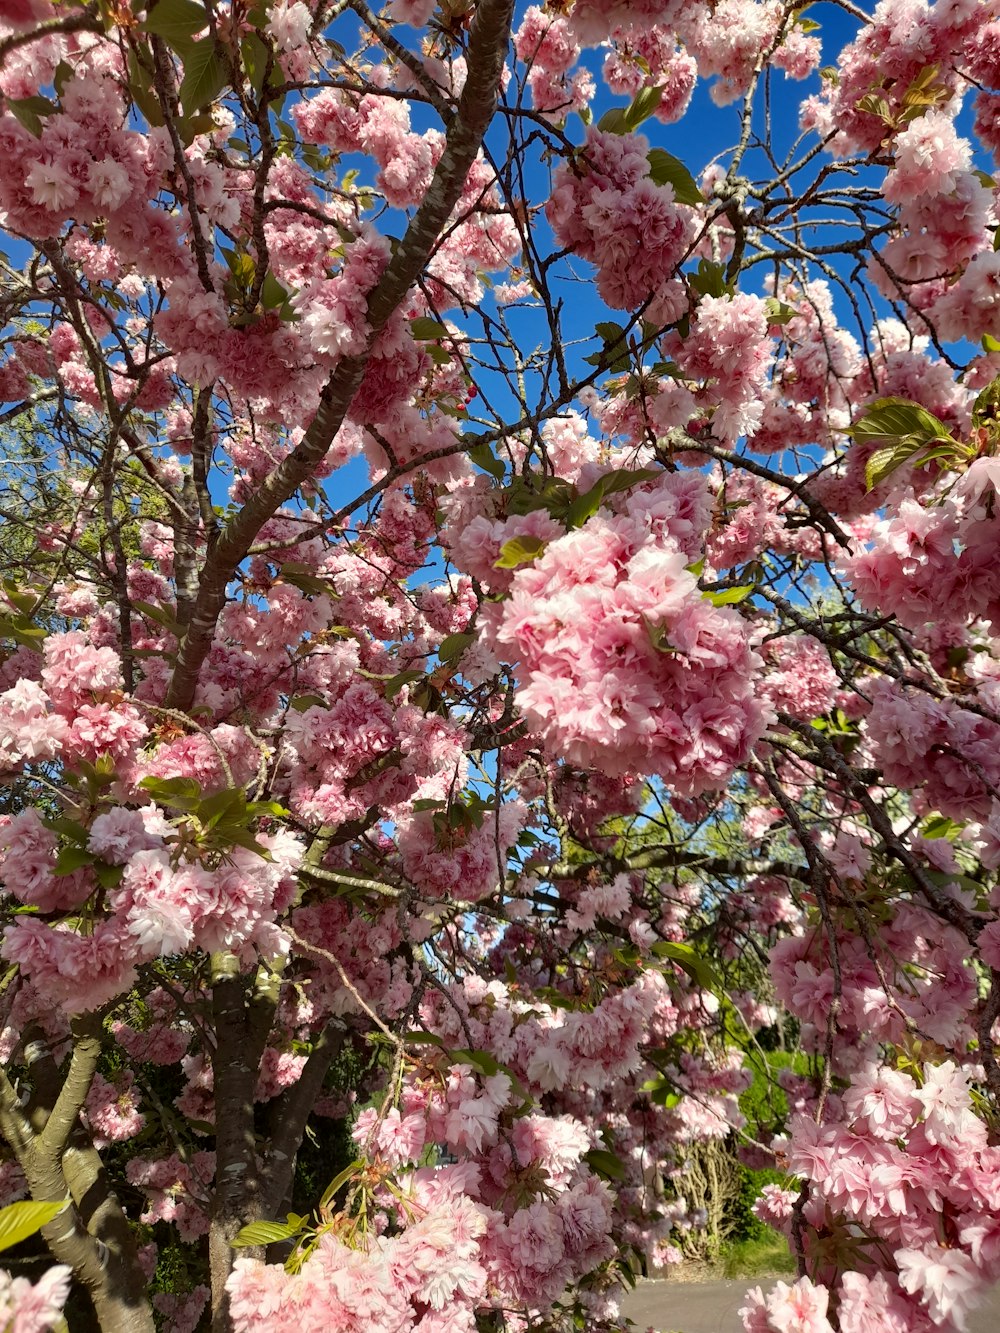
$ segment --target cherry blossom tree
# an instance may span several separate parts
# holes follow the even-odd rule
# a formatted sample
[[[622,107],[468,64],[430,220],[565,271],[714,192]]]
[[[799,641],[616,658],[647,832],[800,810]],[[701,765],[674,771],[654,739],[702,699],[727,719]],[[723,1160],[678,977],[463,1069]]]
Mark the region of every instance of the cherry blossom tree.
[[[22,1246],[0,1273],[0,1321],[7,1332],[70,1329],[471,1333],[624,1329],[621,1294],[700,1222],[683,1191],[685,1161],[710,1143],[785,1174],[755,1209],[790,1240],[798,1278],[746,1296],[747,1333],[914,1333],[957,1329],[1000,1274],[1000,636],[1000,252],[993,154],[1000,154],[1000,6],[993,0],[829,0],[810,9],[782,0],[391,0],[381,10],[361,0],[0,0],[0,213],[3,223],[0,520],[0,880],[2,901],[0,1246]],[[771,1049],[791,1040],[807,1052],[809,1073],[782,1070],[774,1116],[747,1124],[737,1100]]]

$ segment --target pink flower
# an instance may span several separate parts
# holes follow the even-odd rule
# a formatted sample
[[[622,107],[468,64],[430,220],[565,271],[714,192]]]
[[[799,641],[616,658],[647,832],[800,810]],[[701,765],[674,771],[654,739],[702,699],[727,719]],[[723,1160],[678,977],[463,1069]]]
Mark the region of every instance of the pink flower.
[[[825,1286],[815,1285],[807,1276],[790,1285],[779,1281],[765,1298],[759,1287],[748,1293],[750,1304],[739,1311],[747,1333],[833,1333],[832,1326],[826,1316],[829,1294]]]
[[[50,1267],[35,1285],[22,1277],[14,1278],[5,1270],[0,1269],[0,1318],[6,1333],[46,1333],[60,1320],[69,1292],[71,1277],[71,1269],[63,1264]]]
[[[60,211],[72,207],[78,197],[78,187],[69,173],[59,162],[37,162],[31,167],[24,181],[36,202],[54,211]]]
[[[898,1249],[894,1256],[899,1269],[899,1283],[904,1291],[919,1296],[935,1325],[950,1323],[962,1332],[966,1326],[966,1314],[981,1301],[985,1285],[983,1276],[978,1272],[972,1260],[961,1250],[944,1248],[935,1244],[928,1244],[920,1249]]]
[[[900,1139],[915,1122],[921,1110],[921,1102],[915,1082],[909,1075],[884,1067],[869,1065],[853,1076],[851,1085],[844,1094],[845,1114],[855,1122],[855,1127],[865,1129],[876,1138],[887,1140]]]
[[[286,0],[281,0],[269,10],[267,30],[274,39],[279,51],[294,51],[306,43],[312,24],[312,16],[308,7],[300,0],[290,3]]]
[[[897,134],[895,142],[895,165],[886,178],[882,194],[891,202],[904,203],[925,195],[949,194],[956,186],[958,173],[970,170],[971,157],[969,141],[959,137],[950,118],[941,111],[931,108]]]
[[[841,1279],[839,1291],[838,1316],[841,1333],[914,1333],[915,1326],[923,1328],[920,1314],[890,1282],[885,1274],[879,1273],[869,1276],[855,1272],[846,1272]]]
[[[924,1065],[924,1085],[915,1093],[924,1110],[924,1131],[930,1143],[950,1143],[971,1132],[976,1133],[982,1124],[971,1110],[970,1077],[951,1060],[938,1065]]]

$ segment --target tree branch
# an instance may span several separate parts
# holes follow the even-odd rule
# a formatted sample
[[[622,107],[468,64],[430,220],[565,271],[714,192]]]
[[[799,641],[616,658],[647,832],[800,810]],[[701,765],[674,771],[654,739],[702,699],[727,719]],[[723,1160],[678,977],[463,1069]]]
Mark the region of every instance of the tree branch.
[[[101,1051],[102,1015],[91,1013],[73,1021],[74,1044],[68,1072],[59,1092],[56,1102],[39,1137],[39,1149],[58,1159],[62,1154],[92,1085]]]
[[[261,1185],[261,1213],[266,1220],[273,1220],[281,1208],[290,1190],[297,1155],[308,1120],[329,1068],[342,1049],[345,1041],[347,1029],[342,1020],[332,1018],[325,1027],[308,1058],[298,1081],[275,1103],[273,1115],[275,1126],[271,1139]]]
[[[258,1219],[259,1202],[254,1123],[254,1098],[259,1060],[252,1062],[248,1046],[248,1029],[245,986],[237,957],[230,953],[218,953],[211,957],[212,989],[216,1047],[212,1056],[216,1113],[216,1176],[209,1241],[213,1333],[229,1333],[228,1294],[224,1288],[234,1261],[232,1242],[243,1225]],[[244,1252],[251,1257],[263,1257],[260,1248],[249,1248]]]
[[[186,710],[194,699],[200,668],[210,647],[218,618],[226,602],[226,589],[264,523],[298,490],[327,452],[361,384],[374,341],[422,271],[443,228],[458,201],[495,109],[513,12],[513,0],[480,0],[470,31],[467,78],[456,113],[448,128],[445,148],[427,192],[382,277],[369,298],[367,313],[369,332],[366,349],[357,356],[342,359],[323,388],[317,412],[302,441],[261,484],[241,510],[226,524],[203,567],[198,594],[165,700],[166,706]]]

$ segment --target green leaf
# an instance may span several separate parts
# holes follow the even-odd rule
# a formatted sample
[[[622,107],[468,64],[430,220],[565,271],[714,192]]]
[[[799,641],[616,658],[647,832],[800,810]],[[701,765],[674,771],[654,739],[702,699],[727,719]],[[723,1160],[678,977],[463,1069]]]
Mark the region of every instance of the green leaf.
[[[625,337],[625,330],[621,324],[611,321],[598,321],[595,326],[595,331],[609,347],[613,347]]]
[[[289,706],[294,710],[298,712],[304,712],[313,707],[324,707],[326,702],[322,696],[314,694],[306,694],[293,697],[289,702]]]
[[[867,491],[871,490],[900,466],[920,448],[920,444],[916,443],[909,447],[905,444],[901,446],[894,445],[878,450],[867,460],[865,473]]]
[[[927,818],[920,829],[921,835],[927,839],[954,838],[964,826],[943,815],[936,815]]]
[[[574,488],[561,478],[530,476],[516,476],[504,490],[506,513],[521,516],[541,509],[547,511],[554,517],[563,517],[574,496]]]
[[[261,303],[265,309],[276,309],[282,306],[288,298],[289,294],[275,276],[272,271],[268,271],[263,282],[261,292]]]
[[[893,124],[892,112],[886,99],[876,94],[866,94],[856,104],[856,110],[874,115],[889,125]]]
[[[595,326],[595,331],[602,339],[604,346],[601,352],[586,359],[591,363],[597,365],[606,364],[613,373],[620,373],[629,367],[629,350],[625,337],[625,330],[620,324],[610,321],[598,321]]]
[[[627,490],[663,475],[660,469],[642,468],[622,468],[610,471],[602,476],[597,484],[601,486],[603,497]]]
[[[5,99],[7,108],[26,129],[35,137],[40,137],[42,130],[41,118],[53,114],[58,110],[57,106],[46,98],[41,96],[31,96],[23,99]]]
[[[640,1091],[647,1093],[655,1104],[669,1108],[679,1103],[682,1096],[676,1091],[675,1086],[670,1080],[661,1075],[648,1080],[641,1086]]]
[[[722,265],[711,262],[705,259],[701,259],[696,272],[688,276],[691,286],[700,294],[704,296],[721,297],[727,294],[728,289],[725,278],[725,270]]]
[[[947,99],[950,93],[947,87],[938,80],[939,66],[925,66],[907,88],[902,98],[904,107],[919,109],[934,106]]]
[[[246,808],[248,816],[254,818],[265,815],[275,818],[289,818],[291,811],[278,802],[271,800],[249,802]]]
[[[444,663],[460,656],[476,639],[475,633],[469,632],[448,634],[442,641],[438,649],[439,660]]]
[[[642,88],[636,95],[626,113],[626,126],[629,131],[633,131],[647,119],[655,113],[662,101],[664,89],[662,85],[654,85]]]
[[[690,945],[673,941],[659,941],[651,947],[651,953],[656,957],[668,959],[682,968],[702,987],[710,990],[719,988],[719,980],[710,963],[696,952]]]
[[[571,528],[580,527],[598,510],[606,497],[653,479],[661,475],[658,469],[631,469],[625,468],[614,470],[605,474],[586,492],[575,499],[570,505],[566,514],[567,525]]]
[[[655,112],[661,103],[664,89],[661,85],[642,88],[627,108],[613,108],[604,114],[598,122],[598,128],[607,133],[623,134],[632,132]]]
[[[673,654],[678,651],[669,640],[669,632],[668,627],[662,624],[654,624],[643,618],[649,642],[655,651],[665,654]]]
[[[139,25],[141,30],[162,37],[175,48],[189,46],[193,37],[208,28],[208,18],[204,7],[193,0],[158,0],[157,4],[150,10],[144,22]]]
[[[983,349],[988,353],[993,353],[1000,352],[1000,341],[988,334],[984,334],[982,340]]]
[[[175,637],[181,637],[183,630],[171,610],[140,600],[132,600],[131,605],[132,609],[141,613],[144,617],[168,630]]]
[[[74,71],[71,65],[64,60],[60,60],[54,73],[53,80],[53,86],[58,97],[62,98],[65,88],[68,83],[74,76]]]
[[[450,336],[449,331],[444,324],[429,317],[417,317],[410,322],[410,330],[413,337],[418,340],[430,340]]]
[[[974,427],[989,423],[995,423],[1000,417],[1000,377],[995,377],[978,395],[972,408],[972,422]]]
[[[118,886],[124,875],[124,866],[112,865],[101,862],[95,862],[93,869],[96,878],[100,886],[105,889],[110,889]]]
[[[180,100],[186,115],[190,115],[213,102],[227,85],[228,77],[226,67],[216,50],[214,40],[210,38],[204,38],[187,49],[184,54],[184,74],[179,92]]]
[[[791,306],[773,297],[768,297],[765,301],[765,312],[770,325],[785,325],[798,313]]]
[[[152,86],[152,77],[139,61],[134,50],[130,50],[128,57],[128,93],[132,100],[142,113],[151,127],[161,127],[164,123],[164,118],[158,98]],[[147,58],[152,61],[152,54],[147,51]]]
[[[69,846],[59,849],[53,873],[57,876],[69,876],[83,867],[93,865],[96,857],[84,847],[76,846]]]
[[[365,1165],[364,1159],[356,1159],[341,1171],[330,1183],[324,1191],[319,1203],[319,1209],[321,1210],[327,1207],[342,1186]]]
[[[273,857],[270,851],[256,840],[250,830],[245,828],[237,828],[227,824],[223,829],[218,829],[228,842],[241,847],[252,852],[265,861],[273,861]]]
[[[201,787],[197,781],[186,777],[162,778],[151,776],[141,780],[138,785],[142,789],[149,792],[154,799],[161,804],[186,811],[194,811],[201,802]]]
[[[628,132],[627,119],[627,108],[613,108],[603,114],[598,123],[598,129],[607,133],[623,134]]]
[[[253,32],[243,38],[240,45],[244,68],[256,96],[260,98],[264,88],[268,60],[271,53],[267,45],[257,33]]]
[[[582,1155],[584,1159],[595,1173],[606,1179],[622,1182],[626,1179],[626,1172],[625,1167],[620,1158],[614,1153],[601,1149],[593,1149]]]
[[[233,1248],[256,1246],[263,1246],[289,1239],[299,1233],[300,1227],[287,1222],[283,1223],[273,1222],[255,1222],[243,1227],[232,1241]]]
[[[32,614],[39,602],[39,594],[33,589],[20,589],[17,584],[5,578],[1,585],[4,596],[14,609],[24,615]]]
[[[248,287],[253,283],[256,271],[255,261],[244,251],[220,247],[221,252],[234,277],[241,286]]]
[[[85,845],[89,837],[89,829],[81,823],[71,820],[66,817],[61,816],[43,821],[46,827],[68,838],[77,845]]]
[[[582,527],[599,509],[604,497],[604,493],[600,482],[572,502],[567,513],[568,525],[572,528]]]
[[[849,430],[859,440],[883,439],[887,443],[896,442],[912,435],[920,436],[925,443],[937,439],[950,439],[947,428],[938,418],[917,403],[897,397],[889,397],[873,402]]]
[[[425,672],[415,669],[408,669],[395,674],[385,684],[384,695],[389,702],[397,695],[404,685],[423,679]]]
[[[658,185],[668,184],[672,186],[675,199],[679,203],[697,207],[705,202],[705,198],[691,173],[681,160],[660,148],[654,148],[647,155],[650,166],[650,177]]]
[[[247,818],[247,806],[245,792],[239,788],[222,790],[206,798],[199,803],[196,812],[198,819],[207,825],[222,821],[239,820]]]
[[[866,464],[866,483],[869,491],[922,450],[933,444],[947,447],[956,454],[965,450],[949,433],[946,426],[933,414],[914,402],[898,398],[884,398],[873,403],[849,430],[858,442],[880,441],[882,446],[873,453]]]
[[[18,644],[39,653],[42,651],[42,642],[47,635],[47,631],[41,627],[35,626],[24,616],[12,617],[0,616],[0,636],[13,638]]]
[[[968,890],[977,896],[982,895],[984,891],[984,885],[968,875],[925,869],[923,873],[927,880],[936,886],[946,890],[956,885]]]
[[[312,596],[329,596],[333,594],[329,581],[317,575],[309,566],[299,562],[288,562],[280,565],[279,576],[280,580],[298,588],[305,593]]]
[[[506,470],[503,461],[496,457],[488,445],[484,444],[479,444],[472,447],[468,452],[469,459],[478,467],[499,481],[503,479]]]
[[[740,603],[748,598],[755,591],[755,585],[742,585],[718,591],[705,591],[702,596],[715,607]]]
[[[464,1048],[457,1048],[450,1053],[454,1063],[471,1065],[487,1076],[492,1076],[500,1072],[500,1066],[496,1059],[488,1052],[481,1050],[475,1050]]]
[[[45,1202],[25,1201],[17,1202],[0,1209],[0,1250],[9,1249],[35,1234],[69,1205],[69,1199],[56,1202]]]
[[[502,545],[499,559],[494,562],[494,568],[501,569],[512,569],[535,560],[541,555],[546,546],[546,542],[539,538],[530,536],[523,536],[510,539]]]

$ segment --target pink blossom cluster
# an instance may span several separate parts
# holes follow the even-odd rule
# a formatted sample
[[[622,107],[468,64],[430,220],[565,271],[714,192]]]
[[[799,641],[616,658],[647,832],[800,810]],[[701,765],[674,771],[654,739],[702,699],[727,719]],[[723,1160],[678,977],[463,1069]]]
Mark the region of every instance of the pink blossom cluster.
[[[686,569],[688,559],[669,523],[670,499],[679,484],[670,473],[651,491],[638,493],[628,501],[621,515],[602,510],[583,527],[552,540],[533,564],[514,573],[510,597],[501,607],[496,639],[519,658],[519,703],[534,729],[560,753],[581,767],[598,767],[613,775],[633,771],[659,774],[679,793],[693,795],[721,785],[763,733],[765,714],[749,683],[760,659],[750,649],[744,624],[735,610],[714,607],[700,595],[695,577]],[[663,520],[658,520],[657,508],[661,496],[668,502]]]
[[[605,133],[591,126],[577,162],[558,167],[546,212],[558,242],[597,266],[597,288],[604,301],[614,309],[632,309],[658,293],[675,274],[694,240],[695,213],[689,206],[676,204],[670,185],[656,185],[650,177],[647,140],[640,135]]]
[[[215,1153],[200,1151],[190,1155],[189,1160],[183,1162],[176,1153],[157,1159],[133,1157],[126,1167],[126,1177],[130,1184],[140,1188],[147,1196],[147,1206],[141,1216],[142,1222],[150,1224],[159,1221],[170,1221],[182,1241],[190,1242],[207,1233],[209,1228],[208,1198],[215,1167]]]
[[[25,916],[5,928],[2,956],[18,964],[31,982],[72,1013],[97,1008],[132,985],[137,966],[152,959],[197,948],[209,951],[227,948],[252,955],[257,948],[271,957],[284,951],[284,938],[273,923],[277,913],[291,901],[301,849],[294,836],[283,830],[273,835],[260,835],[262,848],[270,858],[237,846],[227,865],[209,869],[196,863],[173,865],[167,847],[133,853],[108,900],[110,915],[97,921],[89,934],[81,934],[66,922],[51,923]],[[23,873],[22,861],[12,858],[13,846],[4,857],[4,872]],[[97,886],[84,874],[79,898],[88,898]],[[33,811],[18,817],[38,820]],[[45,869],[54,874],[54,861]]]
[[[992,619],[999,615],[995,564],[992,559],[997,517],[992,501],[1000,476],[995,460],[983,458],[973,462],[950,497],[939,503],[922,504],[913,498],[904,498],[893,515],[876,523],[868,545],[857,543],[853,552],[843,558],[842,566],[865,606],[894,614],[906,627],[917,628],[934,621],[961,623],[976,618]]]
[[[936,80],[944,90],[944,106],[948,106],[959,86],[958,68],[967,45],[974,50],[977,31],[991,19],[989,8],[974,5],[931,3],[926,0],[880,0],[870,22],[860,27],[857,37],[843,49],[837,60],[837,80],[826,82],[822,95],[809,97],[803,105],[803,123],[821,133],[833,133],[832,150],[841,155],[856,151],[876,151],[886,134],[886,121],[875,111],[869,110],[863,100],[875,87],[888,106],[888,115],[898,125],[905,98],[914,83],[929,67],[936,67]]]
[[[97,1007],[128,988],[140,963],[193,948],[283,951],[283,938],[273,925],[276,916],[290,901],[302,846],[284,829],[260,836],[259,851],[237,846],[222,865],[178,857],[169,823],[155,804],[134,808],[109,802],[95,811],[73,851],[89,853],[67,872],[60,867],[58,839],[32,807],[24,810],[0,829],[0,868],[5,891],[48,914],[78,907],[98,893],[97,865],[123,868],[108,886],[104,911],[85,934],[68,923],[23,915],[5,928],[3,956],[20,964],[25,976],[70,1012]],[[54,760],[71,770],[81,763],[111,762],[138,779],[144,770],[137,751],[148,732],[138,708],[122,699],[120,659],[111,647],[94,646],[81,630],[47,636],[39,681],[23,679],[0,696],[0,729],[5,739],[7,762],[11,768]],[[179,775],[205,780],[208,787],[226,785],[218,760],[224,728],[217,737],[199,741],[180,766]],[[238,733],[229,778],[247,740]]]
[[[71,1271],[66,1265],[58,1264],[48,1269],[34,1285],[26,1278],[13,1276],[6,1270],[0,1269],[0,1316],[4,1329],[14,1333],[46,1333],[61,1324],[63,1307],[69,1294]]]
[[[579,111],[590,103],[595,93],[593,78],[585,67],[572,72],[580,52],[568,20],[545,12],[534,4],[526,11],[514,38],[514,47],[519,59],[527,69],[527,81],[534,108],[561,124],[570,112]]]
[[[675,34],[661,25],[645,30],[633,29],[627,42],[615,44],[605,59],[603,70],[604,83],[614,92],[634,97],[643,88],[656,88],[659,98],[654,114],[657,120],[667,123],[677,122],[688,109],[698,74],[698,62],[686,48],[678,47]]]
[[[324,1230],[297,1274],[252,1260],[238,1260],[229,1284],[236,1330],[258,1328],[262,1317],[270,1317],[274,1329],[356,1329],[362,1317],[370,1327],[437,1333],[473,1333],[476,1309],[541,1309],[564,1289],[567,1282],[611,1256],[607,1235],[611,1206],[610,1191],[596,1180],[560,1192],[553,1201],[541,1198],[506,1215],[476,1202],[463,1191],[469,1173],[453,1168],[415,1171],[405,1213],[410,1223],[397,1233],[370,1237],[366,1246],[354,1249],[338,1237],[334,1229]]]
[[[745,293],[738,293],[731,297],[706,296],[699,302],[689,336],[682,339],[675,333],[664,338],[664,350],[675,358],[689,380],[701,382],[698,405],[711,411],[713,433],[725,443],[734,443],[741,435],[751,435],[761,423],[763,390],[774,357],[764,299]]]
[[[202,1283],[189,1292],[181,1293],[157,1293],[153,1299],[154,1308],[164,1317],[167,1333],[196,1333],[197,1329],[210,1295],[210,1289]],[[298,3],[294,7],[305,8]]]
[[[763,694],[773,709],[809,721],[823,716],[833,707],[839,692],[839,680],[828,651],[818,639],[806,634],[791,634],[783,638],[768,641],[761,650],[766,665],[762,686]]]
[[[743,1314],[748,1333],[791,1327],[826,1331],[827,1301],[834,1300],[840,1328],[865,1333],[877,1329],[965,1329],[965,1319],[1000,1273],[1000,1247],[991,1202],[1000,1170],[997,1149],[989,1144],[987,1130],[972,1108],[969,1073],[950,1061],[939,1065],[924,1065],[919,1081],[904,1071],[871,1065],[855,1073],[839,1113],[818,1126],[810,1116],[794,1116],[786,1152],[789,1169],[808,1183],[810,1192],[803,1211],[807,1255],[816,1243],[811,1228],[822,1228],[834,1242],[816,1253],[817,1286],[805,1277],[791,1289],[781,1283],[766,1299],[757,1291]],[[864,1266],[852,1273],[846,1255],[850,1231],[869,1237]],[[783,1230],[790,1229],[792,1211],[779,1209],[776,1218]],[[804,1322],[798,1325],[783,1323],[793,1309]]]
[[[528,812],[520,802],[507,802],[495,812],[487,810],[479,816],[479,825],[468,819],[458,822],[429,811],[417,812],[400,824],[397,842],[406,876],[422,894],[430,897],[477,902],[497,890],[504,881],[507,854],[527,820]]]
[[[968,941],[952,926],[942,925],[927,909],[905,900],[893,903],[893,913],[870,942],[842,931],[837,934],[837,965],[840,975],[839,1029],[843,1038],[835,1053],[836,1068],[847,1073],[868,1056],[872,1059],[879,1043],[894,1044],[903,1041],[909,1024],[947,1048],[971,1036],[970,1014],[975,1002],[975,978],[970,965]],[[785,936],[772,946],[770,955],[775,994],[803,1025],[803,1044],[812,1049],[824,1049],[828,1018],[836,987],[834,968],[826,945],[813,925],[801,934]]]
[[[991,808],[991,792],[1000,778],[1000,757],[997,746],[1000,729],[996,723],[978,713],[962,707],[961,702],[952,698],[938,698],[919,690],[901,687],[894,681],[876,680],[870,687],[872,707],[864,723],[865,740],[889,784],[920,793],[929,806],[964,822],[971,817],[986,818]],[[992,699],[992,690],[987,690],[986,699]]]
[[[615,47],[610,75],[605,75],[612,87],[623,77],[621,70],[637,58],[647,61],[648,86],[663,88],[668,107],[666,120],[676,119],[685,106],[697,73],[718,79],[710,91],[714,102],[724,106],[745,92],[760,59],[777,47],[772,61],[791,78],[805,78],[819,62],[819,42],[791,23],[782,27],[782,10],[773,0],[723,0],[719,4],[682,3],[678,0],[641,0],[640,4],[623,0],[577,0],[568,22],[581,43],[596,46],[610,37]],[[687,86],[679,103],[674,100],[670,66],[663,54],[673,55],[679,41],[688,54],[680,57],[688,67],[682,76]]]

